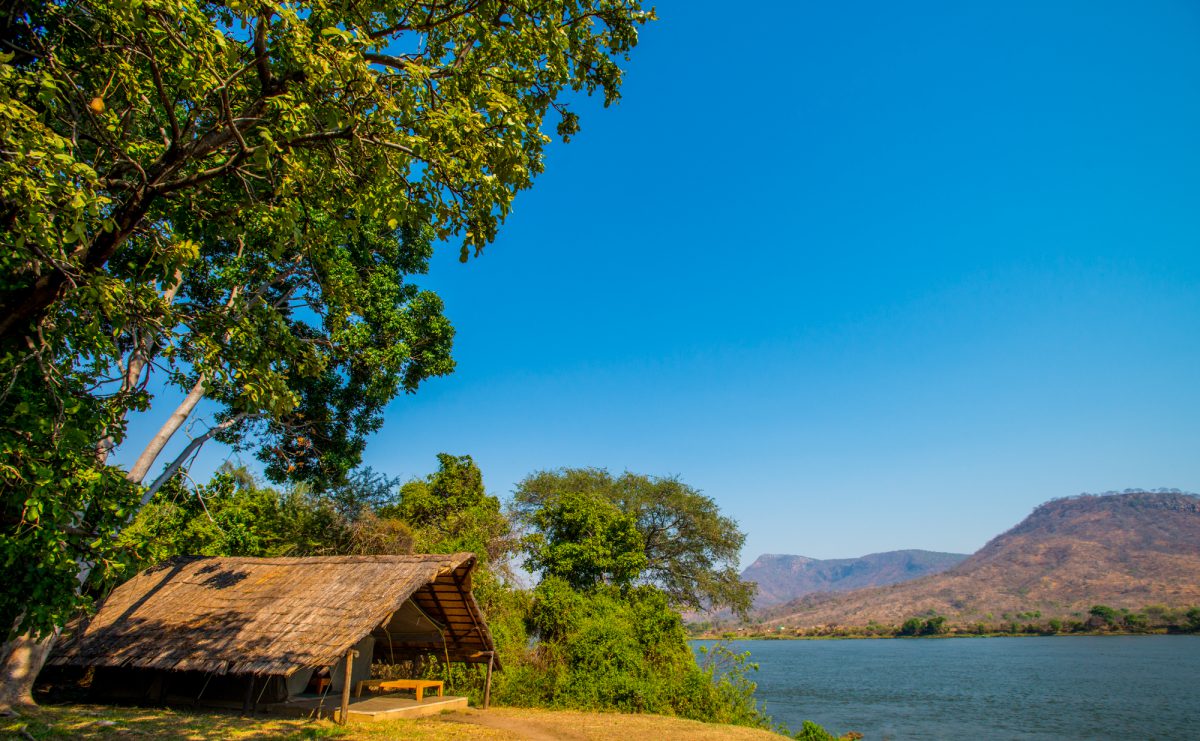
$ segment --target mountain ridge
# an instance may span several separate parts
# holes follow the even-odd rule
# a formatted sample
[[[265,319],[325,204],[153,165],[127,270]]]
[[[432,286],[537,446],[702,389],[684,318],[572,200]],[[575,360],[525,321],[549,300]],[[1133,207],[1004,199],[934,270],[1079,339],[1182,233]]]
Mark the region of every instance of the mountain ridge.
[[[872,622],[895,624],[914,615],[936,613],[958,621],[986,620],[1003,613],[1036,610],[1048,616],[1068,616],[1087,611],[1093,603],[1135,609],[1154,604],[1177,606],[1200,604],[1200,496],[1169,490],[1077,495],[1051,500],[1035,508],[1028,517],[992,539],[976,553],[946,571],[895,584],[837,593],[811,594],[758,611],[759,618],[793,626],[862,625]]]
[[[758,583],[759,589],[754,606],[762,608],[783,603],[811,593],[848,591],[865,587],[893,584],[948,569],[967,558],[968,554],[956,554],[914,549],[905,549],[867,554],[859,557],[836,559],[817,559],[804,556],[784,554],[763,554],[742,572],[741,579]]]

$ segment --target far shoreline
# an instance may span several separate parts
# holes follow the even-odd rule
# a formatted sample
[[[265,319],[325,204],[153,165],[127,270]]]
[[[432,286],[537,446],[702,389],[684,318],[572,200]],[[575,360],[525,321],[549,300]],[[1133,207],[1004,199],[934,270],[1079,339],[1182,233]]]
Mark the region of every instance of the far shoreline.
[[[1195,633],[1163,631],[1088,631],[1084,632],[1041,633],[953,633],[920,636],[898,635],[785,635],[760,634],[740,635],[723,634],[717,635],[710,634],[689,636],[688,641],[715,641],[720,642],[743,641],[811,641],[834,640],[931,640],[987,638],[1041,638],[1064,637],[1120,637],[1189,636]]]

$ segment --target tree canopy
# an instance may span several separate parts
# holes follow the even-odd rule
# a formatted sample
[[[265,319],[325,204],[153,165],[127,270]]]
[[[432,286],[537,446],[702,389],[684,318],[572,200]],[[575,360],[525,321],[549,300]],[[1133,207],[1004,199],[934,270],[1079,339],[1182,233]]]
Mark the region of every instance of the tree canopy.
[[[616,505],[595,493],[583,491],[565,491],[529,514],[527,521],[533,532],[525,538],[524,545],[527,553],[526,566],[546,576],[561,579],[575,590],[587,590],[602,584],[625,586],[632,584],[646,569],[648,564],[644,541],[634,517],[618,509]]]
[[[395,518],[409,525],[414,533],[414,548],[421,552],[447,552],[468,551],[476,553],[482,564],[492,567],[501,573],[506,573],[509,557],[515,546],[511,525],[501,510],[499,499],[486,493],[481,472],[470,455],[456,456],[446,453],[438,453],[439,469],[429,476],[412,480],[401,485],[396,503],[379,509],[380,516]]]
[[[7,247],[0,255],[0,469],[0,561],[11,576],[0,590],[0,615],[21,629],[49,630],[79,605],[78,580],[113,556],[113,535],[206,440],[215,438],[256,451],[271,479],[305,481],[318,488],[342,486],[389,400],[451,370],[452,331],[439,298],[410,281],[425,271],[435,245],[455,240],[464,260],[493,240],[516,195],[542,170],[547,124],[566,140],[579,128],[565,93],[600,93],[606,104],[619,98],[620,62],[637,42],[638,27],[653,17],[637,0],[610,0],[243,3],[145,0],[15,1],[0,10],[0,224]],[[153,404],[153,372],[184,391],[185,398],[126,473],[108,466],[108,450],[123,439],[128,414]],[[217,413],[161,475],[150,473],[168,441],[192,416],[202,398],[214,402]]]
[[[130,251],[142,251],[146,267],[164,281],[208,245],[194,240],[193,227],[203,224],[233,240],[243,231],[229,219],[253,205],[248,217],[277,238],[303,231],[314,215],[391,225],[428,224],[437,239],[461,237],[463,258],[491,242],[517,191],[528,187],[543,165],[543,121],[552,107],[559,114],[558,133],[566,139],[578,129],[577,117],[558,99],[564,90],[602,91],[606,103],[617,99],[621,75],[617,60],[637,43],[637,26],[653,17],[634,0],[355,2],[334,1],[235,3],[92,0],[85,2],[17,2],[6,4],[0,109],[5,147],[1,216],[15,248],[0,258],[0,340],[29,331],[60,298],[85,288],[110,289]],[[112,303],[129,303],[138,297],[125,294]]]
[[[641,559],[631,580],[658,586],[675,605],[697,609],[728,607],[745,612],[753,601],[754,585],[742,582],[736,569],[744,537],[733,520],[720,514],[714,501],[675,478],[660,478],[627,472],[616,478],[603,469],[571,468],[534,473],[519,484],[514,496],[514,508],[521,521],[535,531],[535,555],[532,566],[543,569],[548,556],[551,561],[577,557],[581,552],[592,551],[591,558],[601,564],[591,543],[600,539],[600,522],[620,533],[616,523],[628,521],[637,534]],[[631,547],[628,541],[613,534],[610,549]],[[558,542],[572,544],[546,550]],[[623,568],[635,568],[629,562]]]

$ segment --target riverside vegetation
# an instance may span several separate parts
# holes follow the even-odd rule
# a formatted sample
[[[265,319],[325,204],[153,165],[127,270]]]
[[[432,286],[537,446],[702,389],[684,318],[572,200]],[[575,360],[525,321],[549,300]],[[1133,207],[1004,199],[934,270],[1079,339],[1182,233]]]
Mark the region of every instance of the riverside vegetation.
[[[489,623],[504,670],[493,675],[492,701],[514,707],[646,713],[788,733],[764,714],[754,698],[753,663],[721,644],[705,652],[698,662],[691,650],[679,609],[716,605],[745,612],[753,596],[752,587],[739,581],[733,568],[744,537],[733,521],[721,515],[711,500],[680,481],[626,473],[618,478],[596,468],[538,472],[522,481],[508,510],[485,490],[481,472],[469,456],[441,455],[436,473],[404,483],[368,469],[359,470],[343,485],[319,494],[301,487],[281,489],[266,486],[242,469],[226,466],[201,487],[187,488],[180,479],[163,488],[118,539],[120,558],[107,563],[94,599],[141,568],[179,554],[253,556],[473,552],[480,557],[473,588]],[[481,702],[485,672],[479,666],[446,665],[433,658],[404,668],[406,672],[448,680],[448,691]],[[531,590],[517,587],[512,568],[519,561],[538,580]],[[810,722],[797,731],[797,737],[814,741],[835,737]]]
[[[751,638],[774,639],[797,638],[872,638],[949,636],[1116,635],[1200,633],[1200,606],[1173,608],[1154,604],[1138,611],[1095,604],[1087,613],[1074,613],[1072,618],[1044,618],[1040,610],[1001,614],[998,620],[989,615],[983,620],[967,623],[953,623],[945,616],[930,614],[909,618],[899,625],[890,625],[872,622],[862,626],[838,625],[823,625],[807,627],[770,626],[762,623],[729,629],[705,621],[688,624],[689,633],[695,638]]]

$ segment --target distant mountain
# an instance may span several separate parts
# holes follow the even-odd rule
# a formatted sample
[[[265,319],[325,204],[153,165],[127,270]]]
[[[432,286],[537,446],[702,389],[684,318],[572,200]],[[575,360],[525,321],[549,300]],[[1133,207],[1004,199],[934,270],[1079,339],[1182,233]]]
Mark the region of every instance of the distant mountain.
[[[794,555],[765,554],[761,556],[741,573],[742,580],[758,583],[758,591],[755,606],[761,608],[787,602],[811,593],[848,591],[868,587],[893,584],[944,571],[958,564],[969,556],[965,554],[944,553],[919,550],[902,550],[871,554],[859,558],[837,559],[815,559]]]
[[[932,611],[962,621],[997,619],[1005,612],[1041,611],[1046,618],[1086,611],[1095,603],[1134,609],[1156,604],[1177,607],[1200,604],[1200,496],[1162,491],[1081,496],[1051,501],[1036,508],[1030,516],[951,570],[908,582],[838,594],[811,595],[759,612],[764,619],[798,627],[827,624],[862,625],[872,620],[894,625],[912,616]]]

